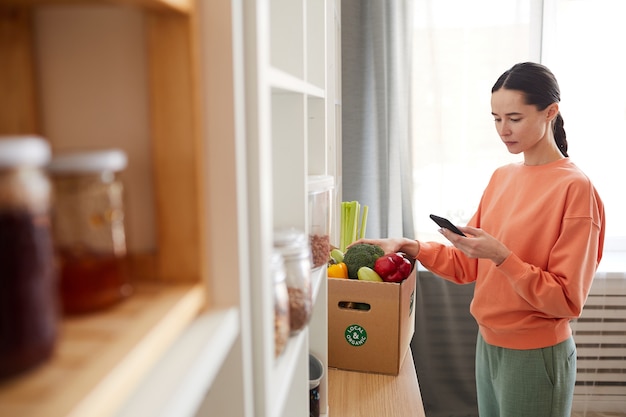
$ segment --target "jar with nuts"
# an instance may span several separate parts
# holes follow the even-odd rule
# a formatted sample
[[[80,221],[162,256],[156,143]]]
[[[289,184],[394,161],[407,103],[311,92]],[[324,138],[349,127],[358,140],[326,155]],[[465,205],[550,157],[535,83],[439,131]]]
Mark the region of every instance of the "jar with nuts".
[[[290,333],[289,308],[289,297],[285,279],[286,277],[283,258],[278,252],[273,252],[271,262],[271,271],[273,276],[274,284],[273,298],[274,304],[274,324],[275,346],[275,357],[279,357],[284,352]]]
[[[290,324],[290,331],[291,335],[297,334],[301,330],[308,324],[312,310],[312,296],[311,273],[312,263],[310,246],[307,236],[302,232],[292,229],[275,231],[274,242],[274,246],[282,256],[284,261],[286,276],[286,282],[289,296],[290,312],[289,310]]]

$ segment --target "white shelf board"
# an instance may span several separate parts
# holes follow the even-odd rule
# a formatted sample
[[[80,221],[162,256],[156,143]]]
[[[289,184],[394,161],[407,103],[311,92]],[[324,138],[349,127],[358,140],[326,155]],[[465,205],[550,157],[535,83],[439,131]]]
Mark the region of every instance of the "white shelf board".
[[[325,96],[325,91],[321,88],[283,71],[272,67],[269,72],[269,83],[274,92],[295,93],[305,94],[309,96],[324,98]]]
[[[321,285],[321,279],[327,279],[327,269],[324,265],[316,269],[312,270],[311,278],[312,284],[312,291],[313,305],[315,305],[319,292]]]
[[[207,312],[197,318],[151,371],[147,375],[141,386],[121,409],[116,417],[135,417],[141,415],[155,417],[193,417],[240,333],[239,313],[236,308],[222,310]]]
[[[297,369],[299,365],[298,360],[302,353],[302,349],[307,349],[307,358],[308,356],[308,334],[306,328],[295,335],[289,338],[289,341],[284,352],[276,361],[274,371],[272,375],[272,386],[276,388],[274,392],[274,399],[273,403],[281,407],[287,402],[287,398],[294,376],[298,374]],[[282,410],[275,409],[276,415],[282,415]],[[308,373],[308,362],[306,368]]]

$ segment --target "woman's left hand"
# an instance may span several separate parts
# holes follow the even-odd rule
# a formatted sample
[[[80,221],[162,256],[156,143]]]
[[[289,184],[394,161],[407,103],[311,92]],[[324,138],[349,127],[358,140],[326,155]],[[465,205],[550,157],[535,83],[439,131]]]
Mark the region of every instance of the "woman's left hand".
[[[458,228],[468,237],[461,236],[446,229],[441,229],[440,233],[467,256],[471,258],[482,258],[492,260],[496,265],[500,265],[509,256],[510,251],[506,246],[483,230],[476,228],[467,226]]]

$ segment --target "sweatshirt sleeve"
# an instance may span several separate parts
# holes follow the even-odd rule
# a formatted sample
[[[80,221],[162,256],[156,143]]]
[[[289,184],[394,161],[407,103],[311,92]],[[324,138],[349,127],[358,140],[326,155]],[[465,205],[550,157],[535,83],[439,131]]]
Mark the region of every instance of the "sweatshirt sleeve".
[[[417,259],[426,269],[443,278],[456,283],[461,284],[469,283],[476,280],[477,263],[475,259],[470,259],[457,249],[451,246],[442,244],[437,242],[421,242]]]

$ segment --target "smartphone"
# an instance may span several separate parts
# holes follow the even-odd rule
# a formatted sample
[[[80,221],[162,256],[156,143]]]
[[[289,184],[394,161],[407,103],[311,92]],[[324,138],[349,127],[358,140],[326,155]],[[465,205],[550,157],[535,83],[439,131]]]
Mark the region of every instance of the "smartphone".
[[[442,217],[431,214],[430,217],[436,224],[443,228],[445,228],[459,235],[463,236],[467,236],[462,232],[454,225],[447,219]]]

